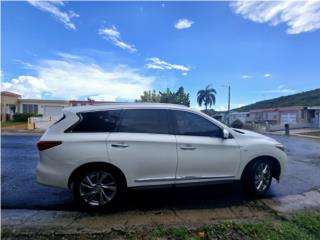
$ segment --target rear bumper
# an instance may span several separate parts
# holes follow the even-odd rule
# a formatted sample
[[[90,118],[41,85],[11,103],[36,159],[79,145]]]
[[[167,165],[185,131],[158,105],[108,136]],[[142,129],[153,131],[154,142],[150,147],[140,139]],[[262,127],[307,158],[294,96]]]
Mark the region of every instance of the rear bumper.
[[[40,160],[38,163],[36,171],[37,181],[39,183],[44,185],[57,187],[64,188],[68,188],[68,182],[69,170],[70,166],[67,166],[55,163],[40,153]]]

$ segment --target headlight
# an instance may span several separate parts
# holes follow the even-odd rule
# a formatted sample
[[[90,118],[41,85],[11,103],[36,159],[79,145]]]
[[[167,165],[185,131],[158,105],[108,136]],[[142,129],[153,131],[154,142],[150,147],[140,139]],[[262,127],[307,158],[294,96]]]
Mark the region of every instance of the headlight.
[[[275,147],[283,151],[285,151],[284,145],[280,144],[276,144],[278,145],[275,145]]]

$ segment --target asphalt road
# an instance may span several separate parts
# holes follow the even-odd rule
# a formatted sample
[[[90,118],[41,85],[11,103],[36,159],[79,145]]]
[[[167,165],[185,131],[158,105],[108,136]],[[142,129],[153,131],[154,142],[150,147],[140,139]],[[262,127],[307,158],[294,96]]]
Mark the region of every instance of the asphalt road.
[[[36,143],[39,138],[38,136],[1,136],[1,149],[2,161],[1,188],[2,208],[7,209],[30,209],[53,210],[77,210],[73,200],[72,194],[67,190],[39,185],[36,181],[35,174],[36,165],[38,160],[38,153],[36,147]],[[246,203],[250,200],[243,192],[238,184],[226,184],[202,187],[193,187],[174,189],[164,189],[148,190],[130,191],[118,211],[135,210],[154,210],[166,208],[175,209],[193,209],[223,207],[227,207]],[[281,196],[295,194],[299,194],[320,186],[320,140],[297,137],[289,136],[291,137],[269,135],[285,145],[289,160],[286,173],[280,184],[273,180],[272,185],[267,197]]]

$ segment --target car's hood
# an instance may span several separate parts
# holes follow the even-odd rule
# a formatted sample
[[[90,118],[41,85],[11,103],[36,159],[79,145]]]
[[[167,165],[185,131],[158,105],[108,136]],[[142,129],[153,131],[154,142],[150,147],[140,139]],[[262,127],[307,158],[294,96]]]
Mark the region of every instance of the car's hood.
[[[277,144],[278,142],[272,138],[269,137],[252,131],[240,129],[233,128],[233,129],[237,134],[238,136],[243,137],[255,138],[264,139]]]

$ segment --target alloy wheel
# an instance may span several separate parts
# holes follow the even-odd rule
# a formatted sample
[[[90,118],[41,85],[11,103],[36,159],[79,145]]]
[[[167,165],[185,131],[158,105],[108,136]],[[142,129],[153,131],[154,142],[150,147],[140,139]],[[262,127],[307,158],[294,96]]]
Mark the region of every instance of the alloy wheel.
[[[255,183],[255,188],[256,186],[257,191],[262,192],[268,187],[272,179],[271,172],[271,170],[269,164],[265,162],[262,162],[257,166],[254,179]]]
[[[89,173],[81,180],[79,188],[80,195],[85,202],[90,205],[95,206],[102,206],[107,204],[113,199],[117,192],[117,184],[115,179],[110,173],[103,171],[97,171]]]

